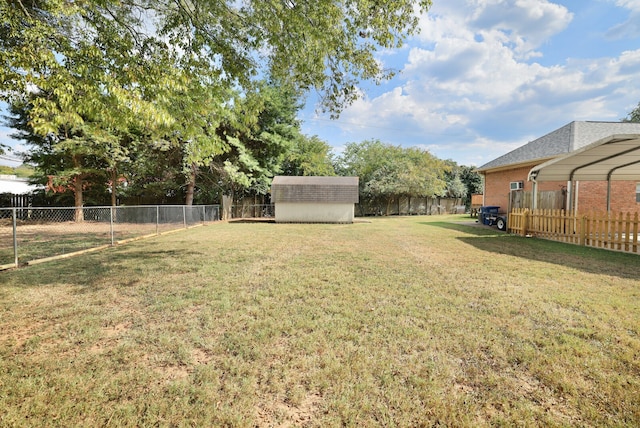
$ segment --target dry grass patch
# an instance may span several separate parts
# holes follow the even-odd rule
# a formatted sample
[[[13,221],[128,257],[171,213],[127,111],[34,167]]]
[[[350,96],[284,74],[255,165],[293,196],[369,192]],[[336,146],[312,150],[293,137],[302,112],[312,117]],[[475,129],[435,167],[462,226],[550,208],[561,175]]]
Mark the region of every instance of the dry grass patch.
[[[0,409],[0,425],[225,426],[497,426],[637,426],[640,422],[640,274],[638,257],[506,235],[491,229],[454,223],[462,217],[381,218],[354,225],[219,224],[161,237],[77,258],[0,274]]]

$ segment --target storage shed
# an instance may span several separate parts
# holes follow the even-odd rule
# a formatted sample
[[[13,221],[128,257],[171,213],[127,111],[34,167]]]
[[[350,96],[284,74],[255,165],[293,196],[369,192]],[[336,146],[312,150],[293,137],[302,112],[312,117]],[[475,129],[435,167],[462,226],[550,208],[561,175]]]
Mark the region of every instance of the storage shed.
[[[359,202],[358,177],[299,176],[276,176],[273,180],[271,190],[271,199],[275,206],[275,222],[290,223],[352,223],[354,218],[354,204]]]

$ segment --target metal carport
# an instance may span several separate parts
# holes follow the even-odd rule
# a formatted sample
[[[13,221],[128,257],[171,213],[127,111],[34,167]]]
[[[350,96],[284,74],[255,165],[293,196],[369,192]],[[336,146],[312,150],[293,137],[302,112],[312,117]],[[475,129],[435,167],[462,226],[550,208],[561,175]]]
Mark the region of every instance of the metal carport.
[[[602,139],[568,154],[546,162],[531,169],[528,175],[528,180],[533,182],[533,208],[536,208],[537,198],[537,183],[545,181],[567,181],[567,211],[575,210],[574,197],[577,201],[579,181],[607,181],[607,210],[610,210],[611,181],[640,180],[640,134],[616,134]]]

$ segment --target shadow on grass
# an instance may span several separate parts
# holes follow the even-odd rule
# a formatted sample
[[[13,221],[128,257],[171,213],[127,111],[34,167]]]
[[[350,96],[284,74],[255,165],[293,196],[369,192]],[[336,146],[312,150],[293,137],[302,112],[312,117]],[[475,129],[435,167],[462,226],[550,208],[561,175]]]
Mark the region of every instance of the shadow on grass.
[[[527,238],[499,231],[488,226],[442,222],[425,222],[421,224],[462,232],[466,236],[459,236],[454,239],[484,251],[504,255],[518,257],[522,259],[556,264],[594,274],[603,274],[636,280],[640,280],[640,259],[639,255],[558,242],[537,238]]]
[[[449,229],[480,236],[501,236],[506,234],[498,230],[494,227],[487,226],[474,222],[471,220],[467,222],[448,222],[444,221],[428,222],[420,222],[419,224],[431,226],[436,226],[442,228]]]
[[[40,264],[13,269],[0,273],[0,284],[7,282],[14,286],[23,287],[67,285],[81,287],[78,292],[82,293],[98,291],[105,286],[105,278],[117,276],[118,269],[125,280],[121,282],[125,286],[133,286],[150,274],[146,266],[157,266],[161,269],[166,269],[168,273],[188,273],[196,271],[199,267],[196,259],[207,256],[197,251],[173,250],[157,250],[119,251],[115,248],[102,250],[86,255],[80,255]],[[180,272],[175,271],[175,267],[167,267],[166,261],[172,258],[184,259],[185,256],[190,257],[195,263],[184,265]]]

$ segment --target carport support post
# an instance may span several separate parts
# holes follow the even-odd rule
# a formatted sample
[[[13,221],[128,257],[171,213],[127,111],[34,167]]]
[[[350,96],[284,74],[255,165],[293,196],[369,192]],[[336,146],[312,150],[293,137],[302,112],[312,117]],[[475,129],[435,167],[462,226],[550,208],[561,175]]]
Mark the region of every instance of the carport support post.
[[[608,175],[607,180],[607,186],[606,205],[607,213],[610,213],[611,209],[611,171]]]
[[[574,199],[573,210],[575,216],[576,214],[576,217],[578,213],[579,197],[579,181],[575,181],[574,192]]]
[[[19,266],[18,255],[17,233],[17,209],[13,207],[12,211],[12,215],[13,235],[14,259],[15,268]]]

